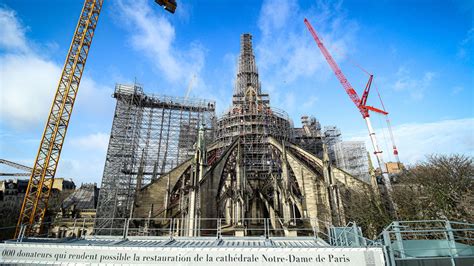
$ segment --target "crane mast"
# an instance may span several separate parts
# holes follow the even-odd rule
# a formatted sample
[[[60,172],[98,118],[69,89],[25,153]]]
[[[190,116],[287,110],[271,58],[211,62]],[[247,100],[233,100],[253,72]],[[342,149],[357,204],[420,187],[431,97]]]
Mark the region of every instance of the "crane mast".
[[[25,195],[15,233],[15,237],[20,236],[20,230],[23,235],[28,235],[37,234],[41,232],[53,184],[56,171],[77,93],[92,41],[104,0],[85,0],[66,59],[57,88],[46,124]],[[155,0],[155,2],[171,13],[175,12],[177,4],[175,0]]]
[[[22,227],[25,235],[36,234],[41,231],[49,200],[59,159],[79,86],[102,6],[104,0],[85,0],[85,1],[67,56],[46,124],[25,195],[17,225],[15,236],[18,236]]]
[[[389,178],[386,165],[383,159],[382,152],[379,148],[374,130],[373,130],[368,110],[387,115],[387,112],[371,106],[367,106],[366,103],[373,77],[371,74],[361,99],[351,85],[333,58],[320,39],[308,20],[305,17],[304,22],[312,35],[322,53],[338,79],[348,95],[359,110],[366,123],[371,141],[380,169],[381,169],[390,204],[393,204],[392,197],[392,188],[390,178]]]

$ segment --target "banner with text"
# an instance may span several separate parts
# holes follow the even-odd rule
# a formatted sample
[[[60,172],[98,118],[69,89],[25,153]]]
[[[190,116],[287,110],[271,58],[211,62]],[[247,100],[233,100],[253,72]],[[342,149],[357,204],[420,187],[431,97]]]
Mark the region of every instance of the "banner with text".
[[[59,263],[63,264],[70,263],[93,263],[116,264],[148,264],[171,265],[290,265],[353,265],[380,266],[384,265],[383,248],[340,248],[332,247],[310,248],[262,248],[250,247],[246,248],[218,247],[197,248],[157,247],[128,247],[61,245],[45,244],[3,243],[0,246],[0,263],[33,263],[37,264],[46,263]]]

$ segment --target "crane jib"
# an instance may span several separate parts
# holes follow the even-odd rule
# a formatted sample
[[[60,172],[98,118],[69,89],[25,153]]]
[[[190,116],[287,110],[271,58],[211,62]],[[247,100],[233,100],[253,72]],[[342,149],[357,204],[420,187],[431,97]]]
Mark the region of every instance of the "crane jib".
[[[389,202],[391,206],[394,206],[391,194],[392,192],[391,182],[387,172],[387,168],[383,160],[382,153],[378,146],[376,137],[369,118],[369,110],[386,115],[386,112],[370,106],[365,106],[373,76],[371,75],[364,91],[364,94],[361,100],[356,92],[345,77],[341,70],[338,66],[317,35],[315,31],[307,19],[305,17],[304,22],[310,32],[325,58],[348,95],[357,107],[366,123],[371,141],[374,149],[380,169],[381,169],[387,191],[388,202]],[[393,211],[394,207],[390,209]]]

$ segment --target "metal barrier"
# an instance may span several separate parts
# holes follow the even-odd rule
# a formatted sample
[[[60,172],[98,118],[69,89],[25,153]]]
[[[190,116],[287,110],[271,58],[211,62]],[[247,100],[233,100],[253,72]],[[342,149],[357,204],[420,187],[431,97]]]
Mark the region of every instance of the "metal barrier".
[[[123,231],[119,230],[121,228],[102,228],[100,232],[95,232],[95,235],[139,236],[172,237],[187,237],[191,236],[214,237],[238,236],[257,237],[272,237],[289,235],[291,230],[291,236],[312,236],[317,235],[314,228],[309,221],[299,221],[297,227],[296,225],[290,228],[286,228],[280,220],[278,224],[272,224],[269,218],[244,218],[237,220],[227,220],[224,218],[201,218],[197,219],[179,218],[132,218],[126,220]]]
[[[44,224],[44,233],[39,236],[44,242],[46,238],[58,239],[63,238],[114,238],[118,239],[139,238],[163,238],[171,239],[176,238],[203,237],[220,239],[227,238],[243,237],[247,238],[270,239],[292,238],[313,239],[322,245],[349,247],[360,247],[383,246],[387,263],[392,266],[401,265],[474,265],[474,224],[441,220],[403,221],[394,221],[374,240],[364,238],[360,229],[353,221],[342,227],[334,227],[330,223],[315,219],[292,219],[288,220],[264,218],[255,219],[249,218],[234,220],[219,218],[188,219],[184,218],[149,218],[109,219],[103,222],[111,226],[95,231],[94,226],[101,219],[93,219],[81,218],[79,219],[57,219],[53,222]],[[11,239],[15,230],[14,226],[0,228],[1,240]],[[17,242],[25,241],[26,226],[22,226]]]
[[[396,221],[387,226],[379,236],[378,241],[385,245],[390,265],[404,265],[411,261],[417,260],[432,261],[437,261],[441,263],[455,265],[461,265],[461,263],[474,263],[474,249],[473,245],[474,241],[474,224],[469,223],[455,222],[444,220],[423,220],[419,221]]]
[[[57,219],[53,222],[44,225],[44,234],[35,237],[59,239],[64,238],[116,238],[120,239],[131,238],[167,238],[210,237],[218,239],[229,237],[253,237],[261,239],[276,238],[292,238],[301,237],[314,239],[325,245],[344,246],[371,246],[380,245],[373,241],[363,238],[359,231],[354,231],[355,223],[350,223],[345,227],[338,227],[337,235],[335,228],[328,222],[315,219],[292,219],[288,220],[264,218],[244,218],[237,220],[230,220],[223,218],[203,218],[197,219],[175,218],[141,218],[119,219],[109,219],[103,221],[99,218],[87,218],[69,219]],[[99,230],[94,229],[94,225],[98,223],[106,223],[110,226]],[[23,241],[26,226],[23,226],[17,241]],[[345,241],[341,241],[343,235]]]
[[[25,237],[25,233],[30,225],[22,225],[20,228],[18,236],[16,239],[17,242],[22,242],[22,241]],[[40,234],[35,235],[36,238],[48,238],[49,234],[49,230],[45,230]],[[16,226],[15,228],[14,226],[15,230],[13,230],[11,236],[7,239],[1,239],[4,240],[9,240],[14,239],[14,235],[16,230]],[[43,228],[49,228],[51,224],[51,223],[43,223]],[[36,228],[32,230],[36,230],[38,228]]]

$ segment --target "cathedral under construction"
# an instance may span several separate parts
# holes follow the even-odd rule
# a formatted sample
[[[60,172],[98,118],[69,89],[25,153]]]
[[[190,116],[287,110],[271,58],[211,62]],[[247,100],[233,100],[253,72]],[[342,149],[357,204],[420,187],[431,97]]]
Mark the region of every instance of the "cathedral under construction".
[[[107,154],[94,229],[98,234],[123,227],[119,219],[137,219],[135,226],[149,232],[154,228],[171,228],[180,236],[206,235],[206,228],[220,228],[222,234],[233,235],[252,235],[256,228],[263,228],[262,223],[277,235],[288,236],[305,233],[296,229],[309,227],[327,230],[328,225],[342,225],[348,221],[347,213],[351,194],[355,192],[364,194],[368,197],[377,197],[377,185],[374,177],[364,181],[338,168],[331,162],[327,145],[304,116],[303,128],[294,128],[293,123],[285,112],[271,106],[269,96],[262,91],[250,34],[242,34],[241,47],[231,107],[219,117],[215,117],[215,102],[210,100],[159,96],[145,94],[139,85],[117,85],[114,96],[117,102]]]

